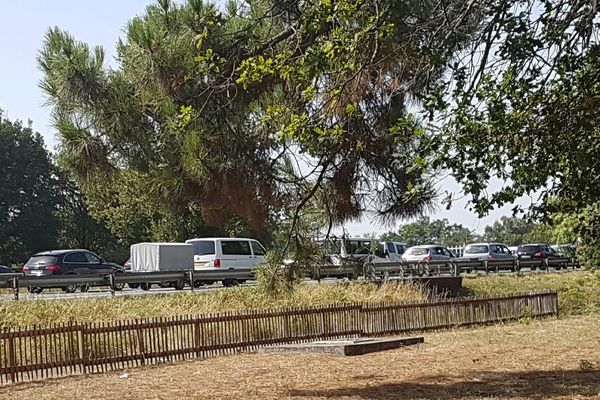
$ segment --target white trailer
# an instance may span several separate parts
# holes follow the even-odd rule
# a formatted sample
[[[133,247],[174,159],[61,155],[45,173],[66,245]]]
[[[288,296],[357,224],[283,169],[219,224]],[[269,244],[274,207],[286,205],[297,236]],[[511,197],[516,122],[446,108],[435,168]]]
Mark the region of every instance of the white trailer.
[[[144,273],[152,272],[181,271],[190,271],[194,269],[194,245],[183,243],[167,243],[145,242],[132,245],[130,246],[131,266],[131,272]],[[160,286],[172,286],[178,289],[182,289],[186,281],[180,281],[166,283]],[[142,285],[143,289],[148,290],[151,285]]]

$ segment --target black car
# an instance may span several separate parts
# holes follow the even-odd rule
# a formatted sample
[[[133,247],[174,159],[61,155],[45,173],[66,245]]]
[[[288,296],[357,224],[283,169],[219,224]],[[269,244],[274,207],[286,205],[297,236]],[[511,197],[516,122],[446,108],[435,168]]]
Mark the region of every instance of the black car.
[[[0,274],[8,273],[12,273],[13,271],[12,269],[6,266],[2,265],[0,265]]]
[[[525,259],[536,258],[540,259],[547,258],[559,258],[560,256],[552,247],[546,244],[528,244],[519,246],[517,252],[517,256],[521,259]]]
[[[95,254],[87,250],[81,249],[71,249],[67,250],[57,250],[40,252],[31,257],[25,265],[23,269],[24,276],[42,276],[53,275],[76,274],[110,274],[114,272],[123,272],[123,267],[114,263],[107,262]],[[66,292],[73,292],[80,286],[76,285],[71,285],[62,289]],[[30,292],[41,293],[41,288],[30,288]],[[89,288],[81,286],[80,288],[83,292]]]
[[[546,244],[528,244],[519,246],[516,254],[520,260],[535,259],[550,259],[561,258],[561,255],[554,250],[550,245]]]

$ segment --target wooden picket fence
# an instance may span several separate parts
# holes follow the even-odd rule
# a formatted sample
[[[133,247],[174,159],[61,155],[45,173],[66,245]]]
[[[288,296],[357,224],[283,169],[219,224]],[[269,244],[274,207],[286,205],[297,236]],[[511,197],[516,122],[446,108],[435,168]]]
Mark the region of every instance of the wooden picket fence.
[[[194,358],[202,358],[253,350],[261,346],[327,339],[390,335],[406,332],[448,328],[480,324],[496,323],[528,317],[558,316],[557,293],[552,291],[496,297],[485,297],[417,303],[364,303],[308,308],[291,308],[262,311],[253,310],[202,315],[90,324],[69,324],[0,331],[0,385],[48,378],[109,371]]]

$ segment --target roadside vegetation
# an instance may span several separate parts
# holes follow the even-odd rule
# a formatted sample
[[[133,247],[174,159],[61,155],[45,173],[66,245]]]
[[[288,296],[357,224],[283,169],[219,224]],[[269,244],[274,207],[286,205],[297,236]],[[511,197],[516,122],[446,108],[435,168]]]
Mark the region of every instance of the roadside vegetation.
[[[421,301],[427,298],[426,292],[418,287],[404,283],[394,282],[380,285],[364,282],[350,282],[342,284],[300,285],[274,296],[259,288],[235,288],[195,293],[188,292],[164,295],[126,296],[111,298],[96,298],[6,302],[0,302],[0,328],[20,327],[58,323],[87,323],[159,317],[165,317],[253,309],[266,309],[270,308],[315,306],[359,302],[414,301]]]
[[[425,301],[429,294],[424,288],[401,282],[391,282],[381,285],[365,282],[348,282],[336,284],[299,284],[284,288],[282,279],[277,285],[277,290],[271,290],[264,283],[255,288],[243,287],[191,293],[185,292],[174,294],[71,299],[7,302],[0,302],[0,328],[8,328],[59,323],[87,323],[200,314],[251,309],[258,310],[271,308],[316,306],[357,302]],[[496,275],[464,278],[462,295],[467,296],[490,296],[553,289],[559,293],[559,309],[562,316],[600,314],[600,271],[579,271],[568,273],[533,274],[520,276]]]
[[[550,289],[556,290],[559,294],[559,310],[562,316],[571,315],[600,314],[600,270],[580,271],[566,273],[530,274],[521,276],[509,275],[498,275],[482,277],[466,278],[463,281],[464,295],[499,295],[513,293],[519,293]]]

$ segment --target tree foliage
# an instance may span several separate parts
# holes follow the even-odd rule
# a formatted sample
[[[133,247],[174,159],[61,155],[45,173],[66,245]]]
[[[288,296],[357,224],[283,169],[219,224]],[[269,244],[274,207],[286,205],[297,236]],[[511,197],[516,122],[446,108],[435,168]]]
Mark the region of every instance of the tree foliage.
[[[598,33],[600,19],[595,2],[558,0],[554,1],[529,0],[505,1],[479,2],[472,6],[482,14],[482,36],[472,42],[471,49],[456,60],[445,86],[441,85],[436,97],[439,101],[430,109],[441,121],[441,130],[433,146],[438,154],[449,155],[437,158],[437,165],[450,170],[463,187],[465,193],[472,195],[475,212],[483,215],[493,208],[511,203],[522,195],[538,193],[539,197],[532,205],[533,214],[548,216],[557,211],[576,211],[598,201],[600,193],[600,171],[595,160],[600,153],[599,109],[600,99],[600,44]],[[491,193],[488,188],[491,177],[499,177],[505,184],[498,192]]]
[[[57,246],[63,248],[88,249],[95,252],[105,258],[114,262],[124,263],[129,257],[129,243],[125,243],[113,234],[102,221],[94,219],[90,214],[84,198],[74,182],[61,172],[58,190],[59,198],[55,215],[58,221],[56,236]]]
[[[121,241],[111,233],[103,222],[93,219],[88,212],[83,196],[68,175],[54,164],[50,153],[45,149],[42,136],[19,122],[11,122],[0,113],[0,188],[0,264],[13,265],[22,265],[32,255],[37,252],[59,248],[83,248],[94,251],[111,260],[121,262],[126,260],[130,245]]]
[[[125,236],[160,231],[167,240],[183,236],[191,220],[196,231],[207,225],[222,227],[237,217],[259,232],[283,205],[291,208],[291,233],[302,211],[321,189],[330,193],[329,221],[340,224],[370,210],[386,221],[401,217],[411,217],[426,211],[434,197],[425,158],[420,155],[425,132],[408,111],[408,105],[426,100],[427,87],[442,78],[450,61],[478,29],[479,14],[470,11],[472,2],[461,0],[437,1],[329,0],[301,2],[265,0],[257,1],[229,1],[223,9],[199,0],[189,0],[180,5],[168,0],[159,0],[129,22],[118,46],[118,68],[106,69],[103,49],[92,48],[57,28],[48,30],[38,61],[44,76],[41,86],[48,98],[60,137],[61,157],[67,168],[74,173],[93,214],[106,220],[113,231]],[[289,179],[289,166],[295,170],[295,179]],[[124,215],[133,222],[126,225]]]
[[[55,236],[58,226],[58,222],[55,216],[58,181],[49,156],[45,149],[41,135],[32,131],[31,127],[23,125],[19,122],[12,122],[5,118],[0,110],[0,186],[0,245],[0,264],[23,263],[31,253],[53,247],[56,243]]]
[[[442,219],[432,220],[428,217],[424,217],[412,223],[401,225],[396,232],[391,231],[384,234],[380,237],[380,240],[402,241],[406,243],[410,246],[425,244],[438,244],[448,246],[463,246],[478,239],[478,236],[472,231],[459,224],[450,224],[447,219]]]

